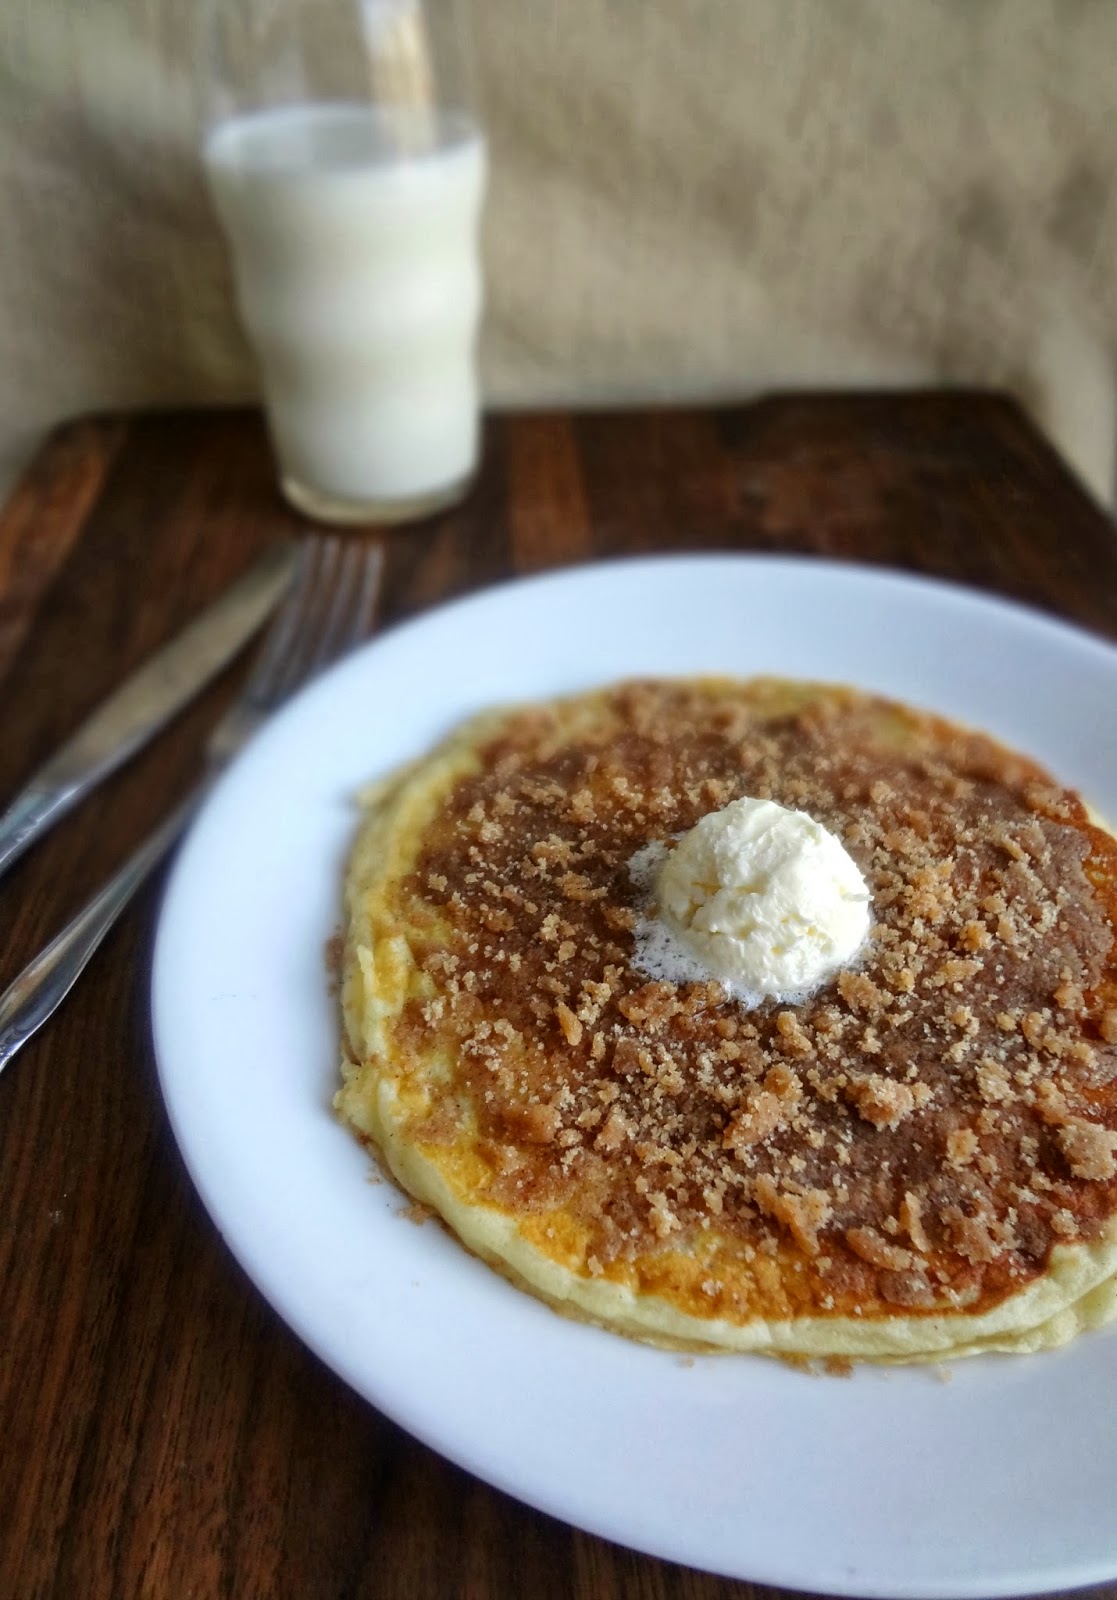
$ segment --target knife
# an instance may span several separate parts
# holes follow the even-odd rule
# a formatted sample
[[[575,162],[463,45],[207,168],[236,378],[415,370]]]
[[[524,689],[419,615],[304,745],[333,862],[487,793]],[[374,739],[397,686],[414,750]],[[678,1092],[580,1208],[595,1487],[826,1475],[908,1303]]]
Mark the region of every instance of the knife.
[[[146,660],[82,725],[29,782],[0,818],[0,875],[40,835],[76,805],[97,784],[136,752],[202,689],[240,651],[274,608],[291,577],[295,546],[286,542],[270,546],[246,573],[171,642]]]

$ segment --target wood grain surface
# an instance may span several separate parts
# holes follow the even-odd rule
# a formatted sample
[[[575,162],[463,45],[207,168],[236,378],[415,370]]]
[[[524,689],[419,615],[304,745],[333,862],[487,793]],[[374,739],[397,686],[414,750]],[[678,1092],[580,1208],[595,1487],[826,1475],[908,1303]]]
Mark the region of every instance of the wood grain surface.
[[[146,998],[157,883],[116,927],[65,1007],[0,1080],[0,1600],[370,1597],[717,1600],[778,1593],[644,1558],[564,1526],[471,1479],[398,1431],[310,1356],[247,1282],[197,1201],[168,1129],[155,1081]],[[450,513],[389,537],[381,625],[507,575],[600,557],[679,549],[801,552],[932,573],[1026,601],[1117,637],[1117,535],[1011,403],[991,395],[932,396],[788,397],[732,410],[506,417],[489,423],[483,472],[471,499]],[[5,798],[115,683],[236,575],[264,543],[301,526],[278,498],[261,426],[254,415],[224,412],[78,423],[55,437],[0,517],[0,798]],[[4,986],[191,782],[205,734],[245,668],[240,662],[154,745],[73,814],[0,883],[0,986]],[[1094,1592],[1117,1600],[1117,1583]]]

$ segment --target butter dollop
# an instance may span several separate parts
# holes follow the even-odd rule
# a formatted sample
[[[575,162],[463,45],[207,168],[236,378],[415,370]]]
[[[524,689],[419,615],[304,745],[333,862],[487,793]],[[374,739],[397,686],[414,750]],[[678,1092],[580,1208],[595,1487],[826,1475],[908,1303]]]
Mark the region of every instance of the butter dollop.
[[[742,798],[704,817],[663,856],[662,849],[633,863],[635,875],[650,878],[656,915],[645,919],[637,939],[646,969],[676,981],[703,977],[716,979],[745,1003],[758,1004],[766,998],[794,999],[808,994],[857,956],[870,928],[870,893],[862,874],[838,838],[809,815],[764,799]]]

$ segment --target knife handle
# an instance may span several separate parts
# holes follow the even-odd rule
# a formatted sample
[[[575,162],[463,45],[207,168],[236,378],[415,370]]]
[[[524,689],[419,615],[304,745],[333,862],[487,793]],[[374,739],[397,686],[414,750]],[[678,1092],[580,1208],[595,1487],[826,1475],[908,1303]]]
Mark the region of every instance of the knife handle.
[[[6,870],[43,831],[73,806],[83,791],[75,784],[40,787],[33,782],[19,794],[0,818],[0,875]]]
[[[184,830],[205,791],[202,785],[154,831],[77,916],[30,963],[0,998],[0,1072],[23,1044],[57,1009],[124,908]]]

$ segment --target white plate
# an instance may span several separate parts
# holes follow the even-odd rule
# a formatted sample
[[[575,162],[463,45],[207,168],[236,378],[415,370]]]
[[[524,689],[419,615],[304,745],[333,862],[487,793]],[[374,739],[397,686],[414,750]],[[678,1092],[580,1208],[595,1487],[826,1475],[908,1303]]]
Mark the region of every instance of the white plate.
[[[773,673],[851,682],[969,721],[1036,755],[1117,818],[1117,650],[1028,611],[941,584],[816,561],[727,556],[658,559],[590,567],[505,585],[440,609],[386,634],[304,692],[261,735],[220,784],[181,851],[166,897],[155,955],[152,1012],[162,1085],[178,1142],[210,1214],[257,1286],[300,1336],[358,1391],[423,1441],[496,1486],[571,1523],[660,1557],[763,1583],[860,1596],[989,1596],[1100,1582],[1117,1575],[1117,1435],[1112,1410],[1117,1330],[1087,1336],[1063,1353],[959,1362],[948,1384],[925,1369],[860,1370],[848,1381],[812,1377],[759,1357],[679,1358],[561,1318],[480,1265],[435,1225],[412,1226],[390,1184],[371,1184],[368,1158],[330,1114],[336,1055],[334,1003],[327,994],[323,947],[338,925],[339,877],[356,818],[350,796],[363,782],[421,751],[462,717],[490,704],[569,691],[633,674]]]

